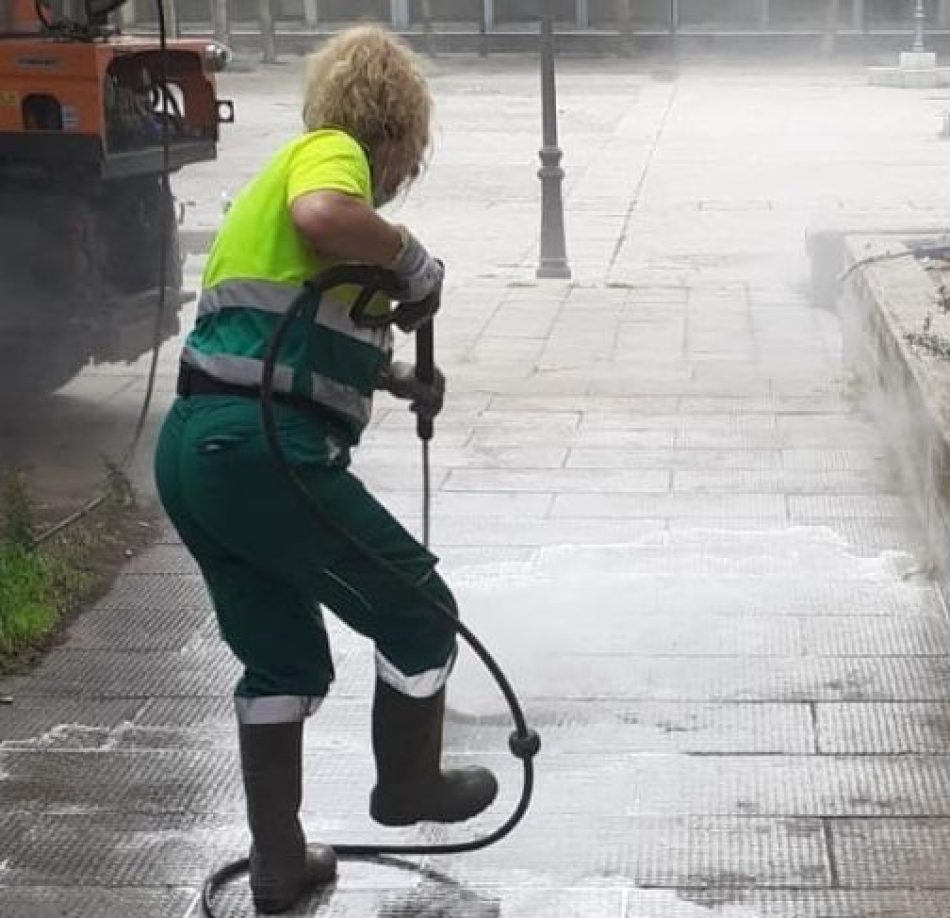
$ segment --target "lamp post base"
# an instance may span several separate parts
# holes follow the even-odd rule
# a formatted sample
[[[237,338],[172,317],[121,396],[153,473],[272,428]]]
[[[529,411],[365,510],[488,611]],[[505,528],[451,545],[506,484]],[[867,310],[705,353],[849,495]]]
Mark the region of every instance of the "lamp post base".
[[[564,258],[551,258],[549,259],[541,258],[535,276],[540,279],[561,279],[570,280],[572,276],[569,266]]]
[[[562,151],[556,146],[546,146],[541,149],[539,154],[542,164],[538,172],[542,187],[542,213],[539,262],[536,274],[538,278],[570,278],[571,274],[566,255],[562,189],[564,172],[560,165]]]

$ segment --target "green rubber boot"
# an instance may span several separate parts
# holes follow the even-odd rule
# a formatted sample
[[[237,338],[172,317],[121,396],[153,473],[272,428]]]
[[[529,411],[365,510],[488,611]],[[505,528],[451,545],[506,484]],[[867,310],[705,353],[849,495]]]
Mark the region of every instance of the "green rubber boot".
[[[240,751],[249,825],[252,838],[250,854],[250,884],[255,906],[262,913],[271,914],[289,910],[306,892],[335,880],[337,860],[334,850],[326,845],[307,846],[298,816],[302,794],[302,722],[239,725]]]
[[[498,790],[497,781],[491,771],[479,766],[443,771],[440,766],[445,698],[444,688],[431,698],[417,699],[402,694],[377,678],[373,708],[372,737],[377,769],[377,783],[371,794],[370,815],[378,823],[388,826],[404,826],[423,821],[450,823],[468,820],[484,810],[494,801]]]

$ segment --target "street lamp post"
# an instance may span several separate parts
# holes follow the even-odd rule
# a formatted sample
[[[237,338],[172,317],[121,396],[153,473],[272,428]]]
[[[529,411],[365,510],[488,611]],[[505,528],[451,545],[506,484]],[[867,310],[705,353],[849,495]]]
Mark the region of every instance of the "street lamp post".
[[[562,191],[564,172],[560,165],[562,152],[558,145],[555,68],[554,55],[554,21],[553,0],[541,0],[541,73],[543,145],[539,153],[542,164],[538,174],[542,184],[542,212],[539,261],[536,276],[540,278],[570,278],[571,274],[566,257]]]
[[[917,53],[921,53],[925,51],[925,13],[924,0],[916,0],[916,4],[914,14],[915,28],[913,48],[913,52]]]

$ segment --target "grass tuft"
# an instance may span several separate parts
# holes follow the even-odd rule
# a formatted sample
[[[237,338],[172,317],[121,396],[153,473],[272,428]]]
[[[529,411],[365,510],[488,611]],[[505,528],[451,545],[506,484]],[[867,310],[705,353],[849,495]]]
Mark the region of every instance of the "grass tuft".
[[[12,473],[3,480],[0,501],[0,655],[14,654],[39,643],[54,630],[62,615],[88,586],[90,573],[83,562],[83,552],[80,544],[60,541],[50,546],[34,546],[35,525],[32,506],[22,476]]]

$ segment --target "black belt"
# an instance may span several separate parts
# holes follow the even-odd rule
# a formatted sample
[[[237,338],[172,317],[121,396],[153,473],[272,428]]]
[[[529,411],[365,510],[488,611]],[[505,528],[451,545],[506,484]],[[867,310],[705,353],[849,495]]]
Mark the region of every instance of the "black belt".
[[[179,369],[176,391],[179,396],[186,397],[194,395],[223,395],[254,398],[259,398],[261,394],[260,388],[256,386],[244,386],[220,381],[200,369],[181,363]]]
[[[178,395],[185,398],[198,395],[212,395],[233,396],[260,400],[261,392],[260,386],[245,386],[222,381],[195,367],[180,363],[176,389]],[[307,414],[322,423],[337,426],[341,425],[341,420],[328,409],[302,396],[283,393],[273,393],[273,401],[278,404],[288,405]]]

